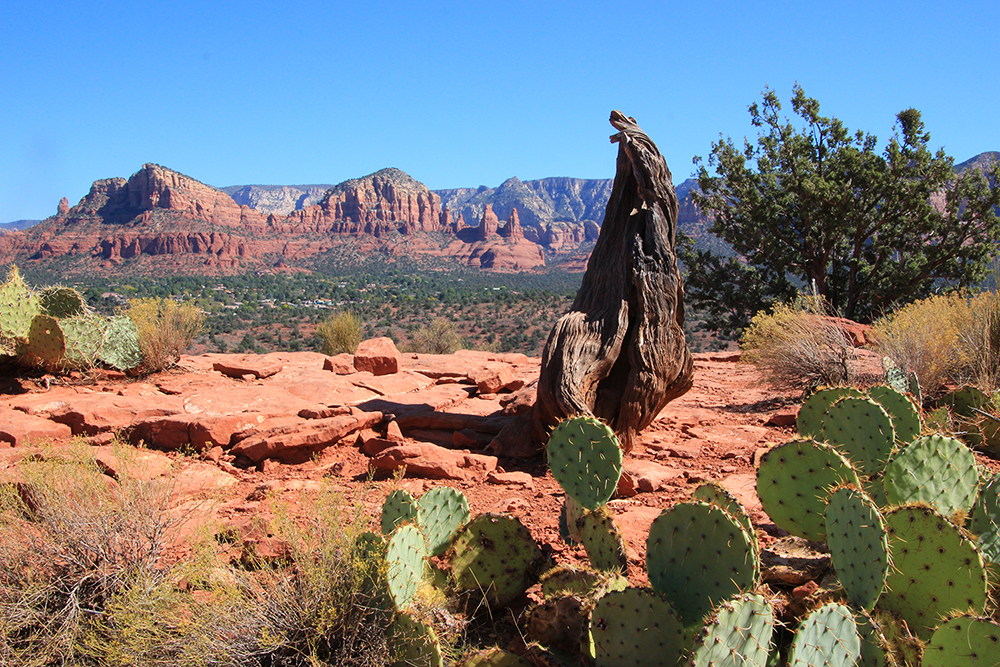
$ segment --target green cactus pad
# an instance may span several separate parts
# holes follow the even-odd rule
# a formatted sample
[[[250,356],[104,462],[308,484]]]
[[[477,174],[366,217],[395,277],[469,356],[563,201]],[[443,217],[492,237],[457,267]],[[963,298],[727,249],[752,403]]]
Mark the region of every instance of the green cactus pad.
[[[808,397],[801,406],[796,422],[798,433],[804,438],[818,438],[822,432],[823,423],[827,410],[837,401],[846,397],[862,397],[863,393],[852,387],[842,386],[844,387],[827,387],[819,389]]]
[[[858,667],[896,667],[897,663],[891,652],[888,640],[883,632],[884,623],[868,612],[861,610],[855,615],[858,633],[861,639],[861,655]]]
[[[650,589],[630,588],[623,591],[611,591],[599,600],[591,614],[590,628],[595,646],[596,667],[655,667],[678,664],[687,648],[683,625],[669,603]]]
[[[64,365],[73,368],[90,368],[97,364],[99,357],[99,353],[104,342],[106,323],[103,317],[91,314],[59,320],[63,332],[66,346],[64,358]]]
[[[910,397],[894,388],[886,385],[876,385],[868,388],[867,393],[870,398],[881,406],[890,415],[896,441],[906,443],[910,442],[920,434],[921,428],[919,408]]]
[[[918,636],[927,640],[940,621],[953,610],[960,609],[983,613],[987,599],[987,579],[982,557],[972,542],[960,530],[928,506],[904,506],[887,511],[884,518],[889,535],[890,557],[892,564],[887,581],[887,589],[879,603],[880,607],[898,614]]]
[[[579,528],[579,522],[588,511],[567,494],[560,514],[559,522],[560,536],[569,546],[575,546],[582,543],[582,535]]]
[[[934,632],[924,652],[922,667],[971,667],[1000,665],[1000,625],[991,619],[963,615],[952,618],[941,624]]]
[[[954,416],[959,437],[971,446],[978,447],[982,445],[982,435],[978,425],[982,413],[996,413],[996,406],[991,397],[976,387],[970,386],[965,386],[946,395],[937,401],[937,405],[948,407]]]
[[[757,492],[763,507],[774,523],[791,534],[811,540],[822,541],[826,536],[825,515],[827,498],[830,490],[843,484],[860,486],[858,475],[843,455],[831,446],[808,440],[794,440],[772,448],[762,458],[757,476]]]
[[[705,502],[719,507],[724,510],[732,517],[737,520],[748,534],[752,536],[756,551],[760,553],[757,545],[756,532],[749,514],[740,501],[730,492],[718,483],[710,482],[703,484],[696,488],[692,495],[692,500]]]
[[[532,667],[532,663],[517,655],[498,648],[492,648],[475,654],[463,663],[461,667]]]
[[[835,603],[822,606],[808,614],[801,622],[793,640],[789,656],[788,667],[846,667],[857,664],[861,654],[861,639],[853,615],[848,607]]]
[[[860,491],[851,487],[841,487],[830,496],[826,511],[826,529],[832,564],[849,600],[858,607],[871,611],[884,589],[889,569],[888,536],[881,517],[874,503]]]
[[[494,607],[504,606],[526,591],[534,582],[537,576],[536,570],[544,556],[527,529],[516,518],[504,515],[486,514],[474,519],[463,527],[453,541],[451,563],[453,576],[460,589],[471,592],[478,592]]]
[[[396,489],[388,494],[383,504],[380,523],[381,530],[384,535],[390,534],[398,527],[406,523],[416,523],[418,515],[418,508],[416,499],[406,489]]]
[[[443,667],[444,663],[442,655],[440,642],[433,628],[429,625],[407,614],[397,614],[389,630],[389,644],[392,655],[397,659],[392,663],[392,667]]]
[[[435,487],[421,496],[417,503],[417,522],[426,538],[431,556],[438,556],[445,552],[457,530],[469,520],[470,514],[468,500],[460,491],[447,487]]]
[[[1000,456],[1000,418],[987,414],[981,414],[975,425],[979,432],[980,446],[983,451],[994,457]]]
[[[15,265],[9,272],[7,281],[0,285],[0,336],[9,339],[27,339],[31,323],[35,316],[41,314],[41,306],[38,298],[22,279]]]
[[[61,361],[65,352],[65,340],[57,319],[43,315],[37,315],[32,321],[29,332],[26,350],[32,355],[37,358],[47,366],[57,366]]]
[[[565,420],[555,427],[548,440],[547,451],[549,466],[554,478],[566,492],[570,496],[586,509],[594,510],[605,504],[615,493],[622,469],[622,454],[619,442],[612,429],[595,417],[577,416]]]
[[[127,316],[114,316],[107,319],[105,330],[104,341],[98,355],[99,359],[110,367],[123,371],[137,368],[142,362],[142,355],[139,344],[138,335],[135,325]]]
[[[541,588],[543,597],[547,598],[557,595],[576,595],[580,597],[585,597],[613,590],[623,590],[629,586],[628,581],[621,575],[609,573],[600,573],[588,570],[577,569],[567,565],[553,568],[545,573],[540,580]]]
[[[588,513],[578,523],[584,547],[593,566],[598,570],[608,572],[624,572],[627,568],[627,561],[624,542],[621,535],[616,526],[610,513],[604,507],[599,510]]]
[[[869,398],[846,397],[833,404],[828,410],[823,422],[823,428],[819,439],[837,447],[852,463],[862,475],[875,474],[882,470],[892,450],[895,440],[892,419],[883,407]]]
[[[969,519],[969,530],[977,536],[976,544],[987,562],[994,564],[1000,563],[1000,474],[995,474],[982,487]]]
[[[652,523],[647,541],[647,571],[652,588],[669,600],[687,626],[698,625],[713,606],[734,595],[754,587],[759,577],[759,565],[751,538],[737,521],[720,508],[701,502],[686,502],[663,511]]]
[[[688,663],[692,667],[766,667],[775,620],[771,605],[760,595],[747,594],[724,602],[716,609],[715,614],[696,639]]]
[[[386,553],[387,579],[390,595],[398,611],[406,608],[413,600],[424,572],[424,561],[428,554],[424,537],[415,525],[403,525],[396,530],[389,539]]]
[[[974,455],[965,444],[956,439],[938,435],[920,437],[899,451],[886,466],[883,482],[888,502],[894,505],[909,503],[924,503],[934,506],[943,516],[950,516],[959,511],[967,513],[972,507],[978,492],[979,474]]]
[[[79,316],[85,313],[86,305],[82,296],[78,291],[72,288],[54,286],[43,289],[39,295],[40,306],[44,314],[60,319]]]

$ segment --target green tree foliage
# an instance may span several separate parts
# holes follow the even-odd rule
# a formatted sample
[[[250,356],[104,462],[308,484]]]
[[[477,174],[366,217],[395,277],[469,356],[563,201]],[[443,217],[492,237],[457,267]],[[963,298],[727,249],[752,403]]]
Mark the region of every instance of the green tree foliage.
[[[796,85],[791,108],[806,124],[801,130],[780,115],[781,105],[775,92],[765,89],[762,103],[749,106],[753,126],[760,128],[756,142],[746,139],[740,148],[730,137],[713,144],[708,163],[715,175],[697,158],[700,193],[693,194],[696,203],[714,220],[711,231],[731,246],[737,256],[723,257],[682,243],[681,257],[687,269],[687,301],[706,312],[709,326],[730,332],[744,328],[754,313],[777,301],[792,301],[799,286],[806,286],[846,317],[867,322],[896,306],[928,295],[940,280],[963,286],[982,280],[1000,232],[1000,223],[994,210],[1000,203],[1000,161],[987,174],[973,168],[956,177],[951,156],[928,149],[929,138],[918,110],[908,108],[897,115],[897,130],[882,153],[877,150],[877,137],[861,131],[851,133],[839,119],[820,116],[819,103]]]

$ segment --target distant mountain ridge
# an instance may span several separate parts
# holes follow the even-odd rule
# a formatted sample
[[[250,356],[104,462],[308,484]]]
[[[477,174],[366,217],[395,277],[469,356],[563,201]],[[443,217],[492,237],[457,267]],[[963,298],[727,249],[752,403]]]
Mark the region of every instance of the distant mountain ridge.
[[[0,223],[0,235],[5,231],[16,231],[29,228],[41,222],[41,220],[20,220],[6,223]]]

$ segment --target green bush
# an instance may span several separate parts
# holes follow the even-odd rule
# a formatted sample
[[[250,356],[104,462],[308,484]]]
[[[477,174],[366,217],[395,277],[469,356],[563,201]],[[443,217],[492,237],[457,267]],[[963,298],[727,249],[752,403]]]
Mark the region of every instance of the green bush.
[[[362,322],[358,316],[352,313],[346,312],[332,315],[316,327],[316,335],[320,343],[321,350],[324,354],[331,355],[343,353],[354,354],[361,341]]]
[[[170,299],[160,298],[131,299],[125,313],[136,327],[144,368],[147,372],[156,372],[167,368],[176,363],[180,356],[190,345],[201,329],[204,322],[204,315],[196,305],[190,302],[180,303]]]
[[[454,322],[443,318],[438,318],[432,321],[430,325],[416,329],[411,335],[411,342],[406,348],[409,352],[429,354],[450,354],[465,347],[464,343]]]

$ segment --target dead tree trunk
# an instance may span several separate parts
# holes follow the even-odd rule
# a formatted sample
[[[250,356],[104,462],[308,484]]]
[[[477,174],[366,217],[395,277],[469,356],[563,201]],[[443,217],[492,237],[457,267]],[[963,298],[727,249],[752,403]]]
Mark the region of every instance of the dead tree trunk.
[[[685,393],[692,385],[693,361],[684,336],[683,283],[677,268],[675,242],[678,205],[669,170],[657,147],[633,120],[614,110],[609,121],[619,132],[610,138],[619,144],[615,181],[600,233],[571,311],[560,319],[551,332],[544,349],[536,402],[530,411],[504,429],[491,444],[491,449],[502,456],[536,456],[544,446],[548,431],[566,417],[581,414],[599,416],[616,431],[626,452],[631,449],[634,436],[650,424],[667,403]]]

